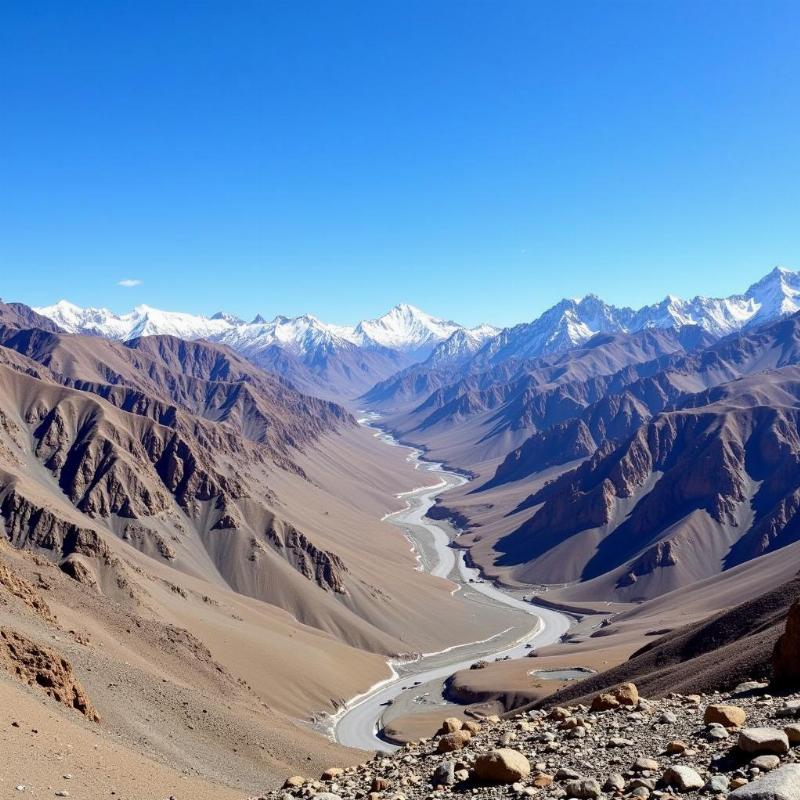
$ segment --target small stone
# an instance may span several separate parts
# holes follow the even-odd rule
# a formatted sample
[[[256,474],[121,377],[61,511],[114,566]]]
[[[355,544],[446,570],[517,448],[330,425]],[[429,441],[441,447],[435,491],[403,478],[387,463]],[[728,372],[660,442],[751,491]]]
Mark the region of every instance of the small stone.
[[[322,780],[332,780],[342,775],[345,771],[341,768],[335,767],[331,767],[322,772]]]
[[[712,741],[718,741],[726,739],[729,737],[728,729],[719,724],[714,724],[706,731],[706,738]]]
[[[791,745],[800,744],[800,724],[791,724],[784,727],[783,730],[787,737]]]
[[[633,763],[633,769],[638,772],[649,771],[655,771],[659,769],[659,765],[657,761],[653,759],[644,757],[640,757]]]
[[[607,779],[602,789],[607,792],[622,791],[625,786],[625,780],[621,773],[611,773]]]
[[[738,684],[732,693],[736,695],[751,694],[760,691],[768,687],[767,683],[755,681],[748,681]]]
[[[698,706],[702,701],[702,697],[697,694],[690,694],[685,697],[686,702],[691,705]]]
[[[464,723],[461,719],[454,717],[449,717],[444,720],[438,734],[444,734],[451,733],[462,729]]]
[[[719,705],[709,705],[704,712],[704,723],[707,725],[712,723],[716,723],[728,727],[740,727],[746,723],[746,712],[738,706],[717,704]]]
[[[301,776],[294,776],[287,778],[282,787],[286,789],[291,788],[299,788],[303,786],[306,779]]]
[[[671,755],[675,755],[680,754],[686,752],[687,746],[685,742],[678,740],[673,740],[667,744],[665,749],[667,753]]]
[[[786,733],[781,730],[771,728],[761,727],[759,728],[748,728],[741,730],[739,734],[738,745],[740,749],[747,753],[759,754],[764,753],[783,754],[789,752],[789,741]]]
[[[555,774],[555,780],[561,782],[571,780],[576,780],[581,778],[580,773],[572,769],[568,768],[559,768]]]
[[[467,720],[462,724],[462,729],[469,731],[470,733],[474,735],[480,732],[482,728],[481,724],[475,720]]]
[[[766,754],[768,755],[763,755],[757,756],[750,761],[750,766],[758,769],[764,772],[768,772],[777,768],[780,764],[780,758],[776,755]]]
[[[631,746],[635,743],[632,740],[621,737],[610,737],[607,744],[607,747],[620,747]]]
[[[437,745],[437,752],[440,753],[452,752],[463,748],[469,742],[472,737],[468,731],[460,730],[445,735],[440,738]]]
[[[371,792],[382,792],[388,790],[392,785],[390,780],[386,778],[382,777],[377,777],[373,779],[371,786]]]
[[[725,793],[730,789],[730,782],[727,776],[719,774],[711,777],[703,787],[703,791],[716,794]]]
[[[678,719],[676,714],[670,711],[663,711],[657,719],[656,722],[662,724],[672,724],[676,723]]]
[[[540,788],[544,788],[548,787],[552,785],[554,781],[554,777],[553,776],[543,772],[538,772],[533,778],[532,783],[534,787]]]
[[[683,791],[688,791],[702,788],[705,782],[701,777],[693,768],[683,765],[674,765],[667,768],[662,776],[662,781],[666,786],[670,786]]]
[[[591,778],[581,778],[570,782],[564,787],[568,797],[573,798],[577,798],[580,800],[593,800],[601,795],[601,789],[599,783],[595,780]]]
[[[434,786],[440,785],[445,786],[449,786],[455,783],[455,766],[453,761],[447,760],[443,760],[436,768],[433,774],[431,781]]]

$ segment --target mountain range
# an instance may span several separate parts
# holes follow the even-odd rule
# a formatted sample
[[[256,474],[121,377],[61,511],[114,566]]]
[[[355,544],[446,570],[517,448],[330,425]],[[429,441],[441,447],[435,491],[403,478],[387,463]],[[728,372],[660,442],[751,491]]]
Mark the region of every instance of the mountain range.
[[[381,317],[349,326],[326,323],[309,314],[291,318],[280,315],[269,321],[258,315],[249,323],[222,311],[208,318],[183,312],[168,312],[141,305],[121,316],[102,308],[81,308],[64,300],[35,310],[66,332],[100,336],[123,341],[151,335],[171,335],[186,339],[204,339],[229,346],[259,366],[285,375],[300,388],[333,397],[353,398],[404,368],[425,362],[425,368],[458,366],[470,361],[480,365],[537,357],[570,349],[601,333],[629,333],[650,328],[666,328],[696,325],[717,338],[800,310],[800,274],[778,267],[741,294],[715,299],[697,297],[685,301],[669,295],[662,302],[636,309],[610,305],[594,295],[563,300],[532,321],[503,329],[486,324],[470,328],[432,316],[409,304],[399,304]]]

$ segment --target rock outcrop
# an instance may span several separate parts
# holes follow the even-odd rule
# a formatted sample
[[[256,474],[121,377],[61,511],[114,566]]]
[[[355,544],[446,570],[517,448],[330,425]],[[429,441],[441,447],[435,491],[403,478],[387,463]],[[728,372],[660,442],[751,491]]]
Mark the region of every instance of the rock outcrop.
[[[0,627],[0,666],[20,680],[31,686],[39,687],[57,702],[75,709],[92,721],[99,722],[100,718],[86,693],[76,677],[69,661],[49,648],[40,645],[15,631]]]
[[[787,618],[785,631],[777,641],[773,656],[773,680],[779,686],[785,687],[800,686],[800,601],[791,606]]]

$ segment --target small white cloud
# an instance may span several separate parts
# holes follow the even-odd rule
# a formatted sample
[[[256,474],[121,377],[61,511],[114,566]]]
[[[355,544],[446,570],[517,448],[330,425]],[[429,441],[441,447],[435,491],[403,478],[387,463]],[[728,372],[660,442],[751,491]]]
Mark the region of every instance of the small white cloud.
[[[122,287],[129,288],[135,287],[140,285],[144,282],[139,279],[124,279],[119,281],[118,281],[117,285]]]

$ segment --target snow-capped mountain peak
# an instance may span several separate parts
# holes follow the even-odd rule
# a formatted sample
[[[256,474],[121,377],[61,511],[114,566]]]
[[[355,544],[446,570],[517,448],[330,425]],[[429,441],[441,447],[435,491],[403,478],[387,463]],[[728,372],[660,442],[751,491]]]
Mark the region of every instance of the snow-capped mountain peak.
[[[379,318],[361,321],[353,330],[353,341],[364,347],[377,346],[397,350],[419,356],[428,353],[440,342],[463,327],[454,322],[436,318],[409,304],[401,303]]]
[[[464,328],[458,329],[445,340],[437,345],[423,364],[430,367],[439,366],[456,366],[465,361],[475,353],[490,339],[494,338],[501,330],[488,324],[483,324],[470,329]]]
[[[758,307],[754,316],[759,318],[768,319],[797,312],[800,308],[800,274],[777,265],[773,270],[747,290],[745,297]]]

